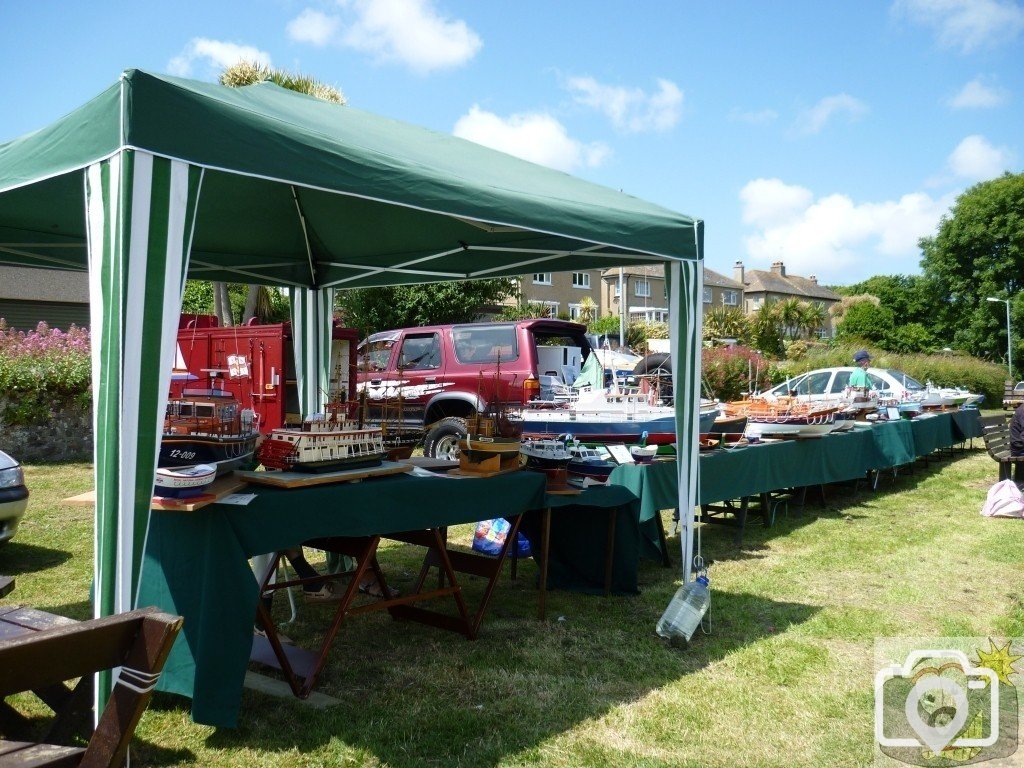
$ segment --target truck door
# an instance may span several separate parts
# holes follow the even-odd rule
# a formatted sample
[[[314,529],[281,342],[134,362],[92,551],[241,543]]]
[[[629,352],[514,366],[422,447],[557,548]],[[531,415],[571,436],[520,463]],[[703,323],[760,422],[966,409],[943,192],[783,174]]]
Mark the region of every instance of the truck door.
[[[445,388],[442,340],[438,331],[430,332],[408,332],[403,335],[397,357],[393,361],[394,367],[390,370],[400,382],[399,389],[402,399],[402,422],[422,425],[424,419],[426,407],[432,397]],[[395,392],[391,396],[393,400],[399,394]],[[398,405],[392,402],[391,407]]]

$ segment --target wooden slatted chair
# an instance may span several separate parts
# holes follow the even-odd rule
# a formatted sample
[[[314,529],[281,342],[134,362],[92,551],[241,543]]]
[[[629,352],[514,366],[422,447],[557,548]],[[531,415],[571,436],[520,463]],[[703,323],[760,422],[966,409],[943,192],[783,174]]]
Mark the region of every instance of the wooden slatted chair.
[[[65,681],[81,678],[86,681],[96,672],[121,668],[112,693],[85,748],[19,741],[0,741],[0,768],[70,766],[93,768],[124,765],[131,737],[151,697],[154,686],[182,624],[182,618],[159,612],[156,608],[148,608],[94,620],[64,624],[39,631],[27,631],[0,642],[0,697],[31,690],[46,700],[45,692],[62,687]],[[69,712],[58,712],[58,720]]]

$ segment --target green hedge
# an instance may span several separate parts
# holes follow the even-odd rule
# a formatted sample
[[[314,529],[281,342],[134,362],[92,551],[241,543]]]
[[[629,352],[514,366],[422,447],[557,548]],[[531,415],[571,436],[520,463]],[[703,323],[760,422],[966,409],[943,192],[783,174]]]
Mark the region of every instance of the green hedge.
[[[9,425],[46,425],[57,411],[72,408],[88,409],[91,404],[91,364],[88,330],[73,327],[66,332],[50,329],[42,322],[34,332],[24,332],[8,329],[0,318],[0,396],[5,402],[0,418]]]

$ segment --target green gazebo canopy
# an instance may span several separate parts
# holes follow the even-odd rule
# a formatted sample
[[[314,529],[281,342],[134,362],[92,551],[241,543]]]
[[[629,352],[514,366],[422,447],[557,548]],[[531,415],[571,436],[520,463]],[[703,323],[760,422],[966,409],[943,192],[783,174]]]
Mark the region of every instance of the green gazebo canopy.
[[[185,277],[289,286],[292,291],[301,405],[307,413],[317,409],[325,381],[333,291],[340,288],[504,276],[664,261],[668,280],[679,451],[679,508],[684,511],[684,575],[688,576],[693,510],[697,497],[697,418],[700,372],[702,222],[621,193],[456,138],[308,97],[265,83],[238,89],[131,70],[95,99],[44,129],[0,145],[0,264],[89,271],[92,343],[96,502],[95,613],[99,616],[132,608],[143,549]]]

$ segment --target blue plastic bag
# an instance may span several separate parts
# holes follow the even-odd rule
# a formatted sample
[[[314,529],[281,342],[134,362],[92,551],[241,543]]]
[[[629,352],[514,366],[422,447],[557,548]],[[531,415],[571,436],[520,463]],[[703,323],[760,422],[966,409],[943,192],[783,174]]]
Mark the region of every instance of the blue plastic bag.
[[[504,518],[493,519],[478,522],[475,530],[472,549],[487,555],[498,556],[506,540],[511,527],[510,523]],[[521,558],[529,558],[531,554],[529,541],[520,532],[517,536],[516,548],[517,556]]]

